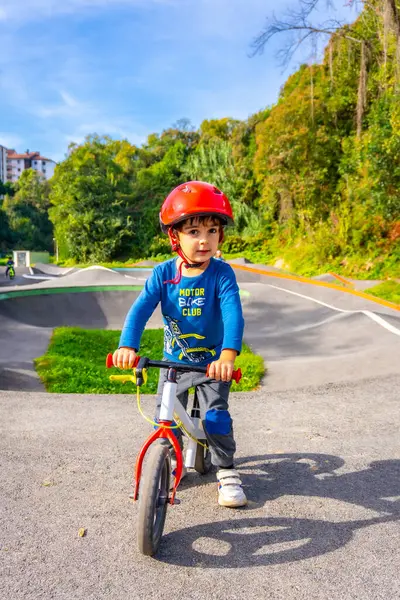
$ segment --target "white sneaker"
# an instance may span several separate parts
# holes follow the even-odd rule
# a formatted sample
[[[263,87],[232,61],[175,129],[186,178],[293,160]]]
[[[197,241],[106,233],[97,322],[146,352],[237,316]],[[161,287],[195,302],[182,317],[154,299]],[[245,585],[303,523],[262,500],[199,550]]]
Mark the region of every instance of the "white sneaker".
[[[233,469],[221,469],[217,472],[218,486],[218,504],[227,507],[239,507],[247,505],[247,499],[245,494],[241,485],[242,483],[237,470]]]

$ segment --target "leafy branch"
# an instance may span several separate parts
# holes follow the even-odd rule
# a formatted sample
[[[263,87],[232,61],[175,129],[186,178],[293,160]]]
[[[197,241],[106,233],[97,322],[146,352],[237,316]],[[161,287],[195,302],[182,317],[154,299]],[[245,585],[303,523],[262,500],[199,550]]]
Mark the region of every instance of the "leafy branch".
[[[272,14],[272,20],[253,41],[251,45],[252,51],[251,56],[262,53],[272,38],[279,34],[292,34],[287,39],[284,45],[277,51],[277,58],[282,66],[287,66],[300,46],[304,44],[307,40],[311,42],[313,49],[317,47],[320,36],[331,36],[336,33],[340,32],[340,36],[353,42],[357,43],[361,43],[362,39],[354,34],[347,25],[344,20],[340,20],[332,18],[327,19],[321,23],[317,23],[313,21],[313,15],[317,10],[320,0],[300,0],[299,6],[299,10],[288,10],[281,19]],[[329,0],[327,0],[327,9],[333,9],[333,3]],[[354,3],[352,1],[349,6]]]

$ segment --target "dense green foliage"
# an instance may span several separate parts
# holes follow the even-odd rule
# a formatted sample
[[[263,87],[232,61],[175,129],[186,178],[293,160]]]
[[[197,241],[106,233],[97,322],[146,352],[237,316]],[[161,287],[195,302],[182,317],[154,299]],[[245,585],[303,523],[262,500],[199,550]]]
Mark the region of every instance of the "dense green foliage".
[[[109,393],[132,394],[136,392],[135,386],[129,383],[122,384],[117,382],[110,382],[109,375],[113,372],[105,368],[105,358],[107,353],[112,352],[117,348],[121,331],[88,330],[62,327],[55,329],[46,354],[35,360],[36,369],[47,390],[54,393]],[[262,358],[253,354],[248,346],[244,345],[241,355],[236,360],[236,368],[241,368],[243,372],[242,380],[238,385],[234,384],[234,391],[250,391],[257,387],[264,373],[264,364]],[[162,360],[163,338],[163,329],[145,330],[141,341],[140,354],[156,360]],[[140,389],[144,393],[156,393],[158,378],[158,369],[148,369],[148,382]]]
[[[3,190],[5,194],[0,213],[0,228],[1,250],[13,248],[20,248],[32,250],[46,250],[51,252],[53,247],[53,227],[48,214],[50,206],[49,197],[50,186],[48,181],[31,168],[23,172],[17,183],[4,185]]]
[[[273,262],[280,257],[290,269],[305,274],[331,270],[362,277],[399,276],[400,240],[400,0],[374,0],[365,5],[355,23],[337,30],[330,39],[321,63],[302,66],[288,78],[275,105],[241,121],[229,118],[205,120],[196,132],[185,119],[159,134],[152,134],[141,147],[92,135],[81,145],[71,145],[67,158],[56,168],[49,197],[52,207],[49,212],[62,259],[91,262],[131,259],[169,254],[168,240],[159,232],[158,215],[162,201],[177,184],[190,179],[206,180],[222,188],[231,199],[236,217],[235,229],[227,236],[223,250],[228,255],[242,254],[257,262]],[[28,196],[17,189],[15,199],[4,200],[5,211],[0,212],[0,235],[6,239],[8,230],[37,245],[39,239],[29,228],[21,205]],[[42,243],[48,243],[47,225],[40,212]],[[47,206],[47,189],[42,188],[43,200],[40,210]],[[30,211],[39,206],[31,202]]]
[[[9,182],[3,183],[1,180],[0,183],[0,196],[3,196],[7,194],[11,196],[14,195],[15,192],[13,184]]]

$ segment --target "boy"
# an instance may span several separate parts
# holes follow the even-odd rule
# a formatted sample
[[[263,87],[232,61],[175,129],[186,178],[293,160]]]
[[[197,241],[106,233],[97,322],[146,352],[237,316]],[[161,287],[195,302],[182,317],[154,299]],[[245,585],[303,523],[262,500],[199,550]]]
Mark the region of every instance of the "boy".
[[[160,218],[162,230],[168,234],[173,250],[179,255],[155,267],[141,294],[131,308],[126,318],[119,345],[113,356],[114,366],[121,368],[132,368],[140,345],[140,339],[146,323],[160,301],[164,323],[164,357],[171,361],[188,364],[209,365],[209,376],[193,373],[179,374],[177,393],[179,400],[186,405],[189,387],[196,386],[201,409],[204,430],[209,444],[213,464],[218,468],[218,503],[223,506],[235,507],[244,506],[247,502],[238,472],[234,468],[233,459],[236,447],[232,427],[232,420],[228,411],[228,399],[235,359],[241,349],[244,324],[238,288],[233,270],[228,264],[213,258],[223,237],[224,227],[233,221],[232,209],[226,196],[214,186],[204,182],[193,181],[178,186],[167,197],[161,209]],[[166,371],[160,374],[157,405],[159,409]]]

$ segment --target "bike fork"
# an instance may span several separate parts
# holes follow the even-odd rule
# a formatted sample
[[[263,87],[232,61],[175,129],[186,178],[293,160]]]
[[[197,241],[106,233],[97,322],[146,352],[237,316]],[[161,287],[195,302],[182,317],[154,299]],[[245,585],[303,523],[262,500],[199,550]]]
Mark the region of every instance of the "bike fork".
[[[168,371],[167,380],[164,386],[159,422],[160,426],[147,438],[137,458],[135,469],[134,488],[133,498],[136,502],[138,498],[140,482],[144,458],[151,444],[158,439],[165,439],[169,441],[175,452],[177,464],[176,468],[174,485],[168,502],[173,505],[175,501],[176,490],[180,482],[183,468],[183,458],[181,448],[177,438],[170,427],[173,423],[174,404],[176,395],[176,370],[171,367]]]

